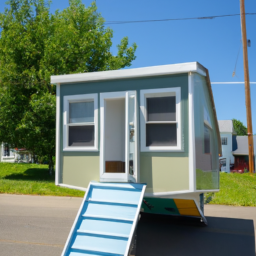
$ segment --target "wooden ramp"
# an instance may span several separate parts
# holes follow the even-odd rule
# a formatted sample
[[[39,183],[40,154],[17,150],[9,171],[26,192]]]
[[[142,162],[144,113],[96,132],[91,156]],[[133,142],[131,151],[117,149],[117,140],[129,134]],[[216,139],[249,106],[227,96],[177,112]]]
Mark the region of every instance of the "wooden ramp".
[[[91,182],[73,225],[62,253],[62,256],[118,256],[128,256],[129,250],[138,218],[146,186],[145,184],[121,183],[97,183]]]

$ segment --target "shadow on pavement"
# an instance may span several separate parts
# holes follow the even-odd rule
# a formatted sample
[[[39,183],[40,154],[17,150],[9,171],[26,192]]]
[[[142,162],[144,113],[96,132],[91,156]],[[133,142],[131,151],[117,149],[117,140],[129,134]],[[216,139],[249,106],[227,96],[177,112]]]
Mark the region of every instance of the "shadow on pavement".
[[[235,256],[255,256],[255,242],[254,225],[253,220],[249,220],[229,218],[207,217],[208,225],[203,227],[198,219],[190,218],[173,217],[169,216],[142,214],[138,225],[137,234],[136,256],[155,256],[159,255],[164,256],[187,256],[185,255],[194,256],[226,256],[230,255]]]

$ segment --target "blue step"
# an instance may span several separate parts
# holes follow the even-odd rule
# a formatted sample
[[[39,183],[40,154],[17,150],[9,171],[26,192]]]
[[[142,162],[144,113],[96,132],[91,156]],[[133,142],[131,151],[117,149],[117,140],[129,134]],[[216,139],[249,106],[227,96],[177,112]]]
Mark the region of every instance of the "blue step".
[[[61,256],[123,256],[127,256],[130,248],[131,242],[136,225],[146,185],[144,184],[122,183],[102,183],[90,182],[88,189],[73,225]]]

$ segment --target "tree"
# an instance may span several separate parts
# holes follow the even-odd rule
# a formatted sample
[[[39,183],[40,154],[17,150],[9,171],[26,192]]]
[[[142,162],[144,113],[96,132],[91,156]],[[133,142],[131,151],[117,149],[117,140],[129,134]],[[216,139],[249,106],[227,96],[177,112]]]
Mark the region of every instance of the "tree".
[[[104,28],[104,20],[98,12],[94,1],[87,9],[80,0],[70,0],[68,8],[51,14],[49,9],[50,3],[43,0],[10,0],[4,13],[0,13],[0,26],[1,30],[0,45],[0,140],[8,143],[15,147],[25,147],[38,155],[49,155],[49,169],[52,170],[52,158],[55,153],[55,86],[50,84],[50,75],[56,75],[119,69],[129,66],[135,58],[136,44],[129,46],[127,37],[123,38],[118,46],[118,52],[115,57],[111,52],[113,32],[110,28]]]
[[[238,136],[239,135],[247,135],[247,129],[243,124],[242,122],[236,119],[232,119],[234,128]]]

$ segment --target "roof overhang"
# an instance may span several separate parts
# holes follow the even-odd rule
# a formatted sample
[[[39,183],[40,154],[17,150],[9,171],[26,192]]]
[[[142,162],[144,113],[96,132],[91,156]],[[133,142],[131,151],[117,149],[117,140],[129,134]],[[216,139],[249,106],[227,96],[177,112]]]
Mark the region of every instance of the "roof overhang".
[[[203,76],[206,76],[206,69],[201,65],[197,62],[189,62],[191,63],[186,63],[166,65],[146,67],[141,68],[127,69],[117,70],[105,71],[91,72],[74,74],[51,76],[51,83],[54,84],[74,83],[105,80],[126,79],[131,78],[135,78],[155,76],[159,76],[175,74],[179,74],[193,72],[197,73]]]
[[[235,155],[249,155],[247,151],[247,153],[245,152],[240,152],[242,153],[236,152],[233,151],[232,154]]]

